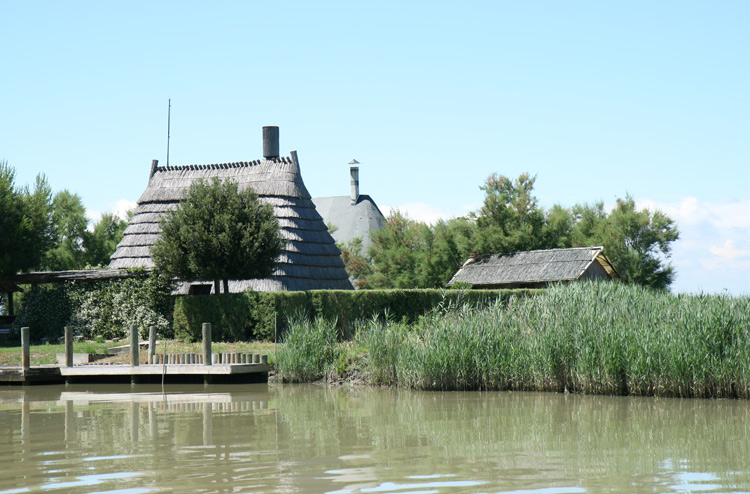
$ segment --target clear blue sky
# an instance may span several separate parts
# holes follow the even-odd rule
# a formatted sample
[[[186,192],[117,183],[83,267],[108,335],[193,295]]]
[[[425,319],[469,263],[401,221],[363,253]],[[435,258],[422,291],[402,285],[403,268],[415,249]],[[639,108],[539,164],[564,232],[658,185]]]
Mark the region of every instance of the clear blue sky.
[[[662,209],[676,220],[683,236],[676,244],[672,261],[678,272],[675,291],[750,293],[750,3],[745,1],[523,2],[512,1],[286,2],[20,2],[0,0],[2,26],[0,96],[0,157],[16,168],[18,184],[31,184],[38,173],[46,175],[54,191],[67,189],[80,195],[92,216],[136,201],[146,186],[152,159],[166,160],[167,100],[172,98],[171,165],[244,161],[261,158],[261,127],[279,125],[282,155],[297,149],[306,186],[313,196],[348,195],[348,161],[360,160],[361,188],[384,209],[399,208],[418,220],[463,215],[481,205],[480,185],[493,171],[513,178],[526,171],[537,175],[536,194],[544,207],[601,201],[610,205],[628,192],[643,206]]]

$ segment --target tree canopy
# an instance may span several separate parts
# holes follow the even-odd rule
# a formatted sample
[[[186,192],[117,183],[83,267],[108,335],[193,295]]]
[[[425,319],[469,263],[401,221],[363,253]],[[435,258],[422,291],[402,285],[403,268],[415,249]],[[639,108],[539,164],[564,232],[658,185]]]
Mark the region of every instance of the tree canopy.
[[[214,178],[211,182],[197,181],[192,184],[178,207],[167,214],[160,223],[162,231],[152,250],[152,257],[157,269],[169,275],[185,281],[213,280],[219,293],[218,280],[223,280],[224,292],[228,292],[228,280],[264,278],[272,274],[284,244],[280,236],[280,228],[270,205],[261,203],[253,189],[238,190],[238,183],[231,181],[224,181]]]
[[[52,219],[51,189],[44,176],[38,175],[33,190],[27,187],[19,188],[15,187],[15,171],[6,161],[0,161],[0,276],[6,276],[38,267],[46,252],[53,244],[55,238],[54,225]]]
[[[385,228],[372,234],[372,245],[366,254],[356,244],[342,248],[347,269],[359,288],[423,288],[444,286],[469,256],[543,249],[601,245],[623,281],[659,289],[667,289],[674,279],[674,269],[669,263],[672,243],[680,237],[673,220],[660,211],[638,210],[630,195],[618,200],[610,212],[605,211],[603,203],[575,205],[569,208],[557,204],[547,211],[541,207],[532,192],[536,178],[524,173],[514,180],[493,173],[480,188],[485,194],[482,207],[467,218],[457,218],[428,225],[410,219],[397,211],[388,216]]]

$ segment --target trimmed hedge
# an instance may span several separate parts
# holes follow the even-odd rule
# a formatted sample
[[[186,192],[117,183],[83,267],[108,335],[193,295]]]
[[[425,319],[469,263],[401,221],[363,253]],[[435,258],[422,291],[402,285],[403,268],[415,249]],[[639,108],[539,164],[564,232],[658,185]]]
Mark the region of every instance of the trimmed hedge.
[[[537,290],[443,290],[435,289],[413,290],[322,290],[303,292],[253,292],[204,296],[179,296],[175,302],[174,323],[175,337],[189,341],[198,341],[201,337],[201,326],[203,322],[212,322],[212,338],[217,341],[264,340],[273,342],[276,330],[281,333],[286,329],[289,318],[301,317],[334,321],[342,337],[349,338],[356,322],[368,319],[381,318],[412,323],[433,309],[453,305],[488,306],[498,301],[504,303],[514,296],[526,296]]]

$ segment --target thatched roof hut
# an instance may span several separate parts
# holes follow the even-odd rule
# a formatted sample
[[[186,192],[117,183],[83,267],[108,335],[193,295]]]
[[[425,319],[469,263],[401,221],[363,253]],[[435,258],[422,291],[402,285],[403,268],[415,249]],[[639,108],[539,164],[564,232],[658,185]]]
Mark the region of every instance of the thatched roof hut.
[[[292,151],[290,157],[278,157],[278,128],[266,127],[264,131],[264,159],[249,162],[161,167],[154,159],[147,188],[142,195],[122,239],[111,259],[110,268],[120,269],[141,267],[149,269],[154,266],[150,251],[161,231],[159,222],[166,212],[177,207],[190,185],[198,179],[210,180],[216,177],[237,182],[240,189],[252,188],[263,202],[271,205],[280,224],[282,237],[287,243],[279,259],[276,270],[270,279],[230,280],[229,287],[231,292],[240,292],[249,288],[259,291],[290,291],[320,289],[352,289],[339,251],[314,205],[302,179],[296,151]],[[266,142],[267,129],[275,130],[275,141],[272,131],[270,141]],[[191,289],[186,284],[180,291],[187,294]],[[208,280],[200,288],[210,290]]]
[[[568,282],[587,279],[611,279],[620,277],[603,252],[603,247],[579,247],[560,249],[540,250],[502,254],[496,254],[472,257],[461,267],[448,284],[450,286],[458,282],[470,284],[474,288],[542,288],[556,282]]]

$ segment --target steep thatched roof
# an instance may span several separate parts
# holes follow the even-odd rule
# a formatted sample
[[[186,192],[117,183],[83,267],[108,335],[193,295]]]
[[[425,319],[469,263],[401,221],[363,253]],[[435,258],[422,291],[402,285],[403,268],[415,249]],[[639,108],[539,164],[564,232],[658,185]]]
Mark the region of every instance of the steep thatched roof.
[[[287,242],[272,278],[251,280],[235,280],[230,282],[230,292],[242,291],[248,288],[260,291],[284,291],[322,289],[352,289],[338,249],[316,209],[302,180],[296,152],[292,151],[291,157],[271,158],[248,162],[202,165],[160,167],[154,162],[147,188],[138,201],[138,205],[111,260],[110,268],[153,267],[150,251],[161,231],[159,221],[167,211],[176,208],[188,188],[196,179],[210,180],[215,177],[232,180],[238,183],[240,191],[250,187],[258,194],[261,201],[271,205],[280,224],[282,237]]]
[[[602,277],[615,278],[619,277],[610,262],[603,253],[603,247],[580,247],[575,248],[542,250],[472,257],[463,265],[450,281],[449,285],[460,282],[482,287],[513,286],[544,286],[549,283],[571,281],[586,278]]]
[[[359,195],[354,205],[350,196],[340,196],[313,198],[316,208],[322,217],[325,223],[334,225],[338,228],[331,234],[338,243],[346,244],[355,238],[362,238],[362,251],[366,252],[371,243],[371,234],[385,227],[385,218],[372,198],[368,195]]]

